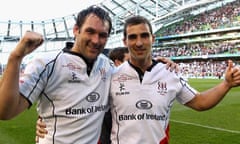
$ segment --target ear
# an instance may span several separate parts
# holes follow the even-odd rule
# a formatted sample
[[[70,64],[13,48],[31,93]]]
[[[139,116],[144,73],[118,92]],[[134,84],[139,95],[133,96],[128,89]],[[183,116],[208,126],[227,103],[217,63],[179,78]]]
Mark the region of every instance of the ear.
[[[127,46],[127,44],[126,39],[124,36],[123,41],[124,46],[128,47]]]
[[[156,42],[155,41],[155,35],[152,34],[152,43]]]
[[[75,24],[73,28],[73,34],[76,36],[80,31],[79,27]]]

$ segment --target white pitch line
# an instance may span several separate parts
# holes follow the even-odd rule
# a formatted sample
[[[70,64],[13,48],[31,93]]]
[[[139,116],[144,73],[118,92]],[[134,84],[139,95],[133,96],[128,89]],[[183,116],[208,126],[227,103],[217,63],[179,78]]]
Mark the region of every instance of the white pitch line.
[[[222,131],[232,133],[240,134],[240,131],[234,130],[230,130],[222,128],[207,126],[203,125],[194,123],[187,122],[175,120],[170,119],[172,120],[169,120],[177,123],[180,123],[190,125],[202,127],[206,128],[211,129]]]

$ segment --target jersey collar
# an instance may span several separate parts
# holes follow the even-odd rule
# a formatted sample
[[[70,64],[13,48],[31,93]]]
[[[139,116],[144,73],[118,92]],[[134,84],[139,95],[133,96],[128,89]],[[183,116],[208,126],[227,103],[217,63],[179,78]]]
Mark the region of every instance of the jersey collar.
[[[88,62],[86,58],[81,54],[74,52],[67,48],[65,48],[64,47],[63,52],[70,53],[70,54],[78,56],[83,59],[84,63],[85,62],[87,66],[87,74],[90,75],[92,69],[95,61],[93,62]]]
[[[135,69],[139,76],[140,81],[142,82],[143,76],[144,76],[144,72],[138,67],[134,66],[130,61],[128,61],[129,65]],[[154,66],[158,63],[157,61],[152,59],[152,65],[148,67],[146,71],[149,71],[150,72]]]

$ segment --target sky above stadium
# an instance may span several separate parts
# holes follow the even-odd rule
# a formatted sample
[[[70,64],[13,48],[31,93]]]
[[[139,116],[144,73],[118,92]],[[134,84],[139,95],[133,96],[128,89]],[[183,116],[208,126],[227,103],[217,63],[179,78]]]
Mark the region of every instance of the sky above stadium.
[[[97,4],[101,2],[103,0],[5,0],[0,6],[0,21],[6,21],[10,20],[15,21],[21,21],[19,20],[26,21],[37,21],[46,20],[54,18],[59,18],[65,16],[71,15],[71,14],[79,12],[82,9],[93,4]]]

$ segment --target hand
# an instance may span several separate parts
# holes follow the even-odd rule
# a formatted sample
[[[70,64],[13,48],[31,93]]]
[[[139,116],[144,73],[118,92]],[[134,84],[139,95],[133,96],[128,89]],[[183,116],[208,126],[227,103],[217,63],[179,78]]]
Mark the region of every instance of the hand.
[[[225,81],[230,85],[228,86],[233,87],[240,86],[240,67],[236,66],[234,68],[233,63],[230,59],[228,62],[228,66],[225,74]]]
[[[26,55],[32,52],[33,51],[42,44],[44,40],[43,41],[43,36],[40,34],[35,32],[27,31],[24,35],[20,40],[16,47],[11,54],[20,58],[22,58]]]
[[[179,68],[178,64],[167,58],[163,57],[158,57],[155,59],[159,62],[165,63],[166,64],[166,68],[169,69],[170,69],[171,73],[173,71],[175,71],[175,73],[178,73],[180,69]]]
[[[39,136],[40,138],[44,138],[44,136],[48,133],[46,129],[44,128],[46,128],[46,124],[43,122],[41,117],[39,117],[36,123],[36,134],[35,141],[37,144],[39,140]]]

